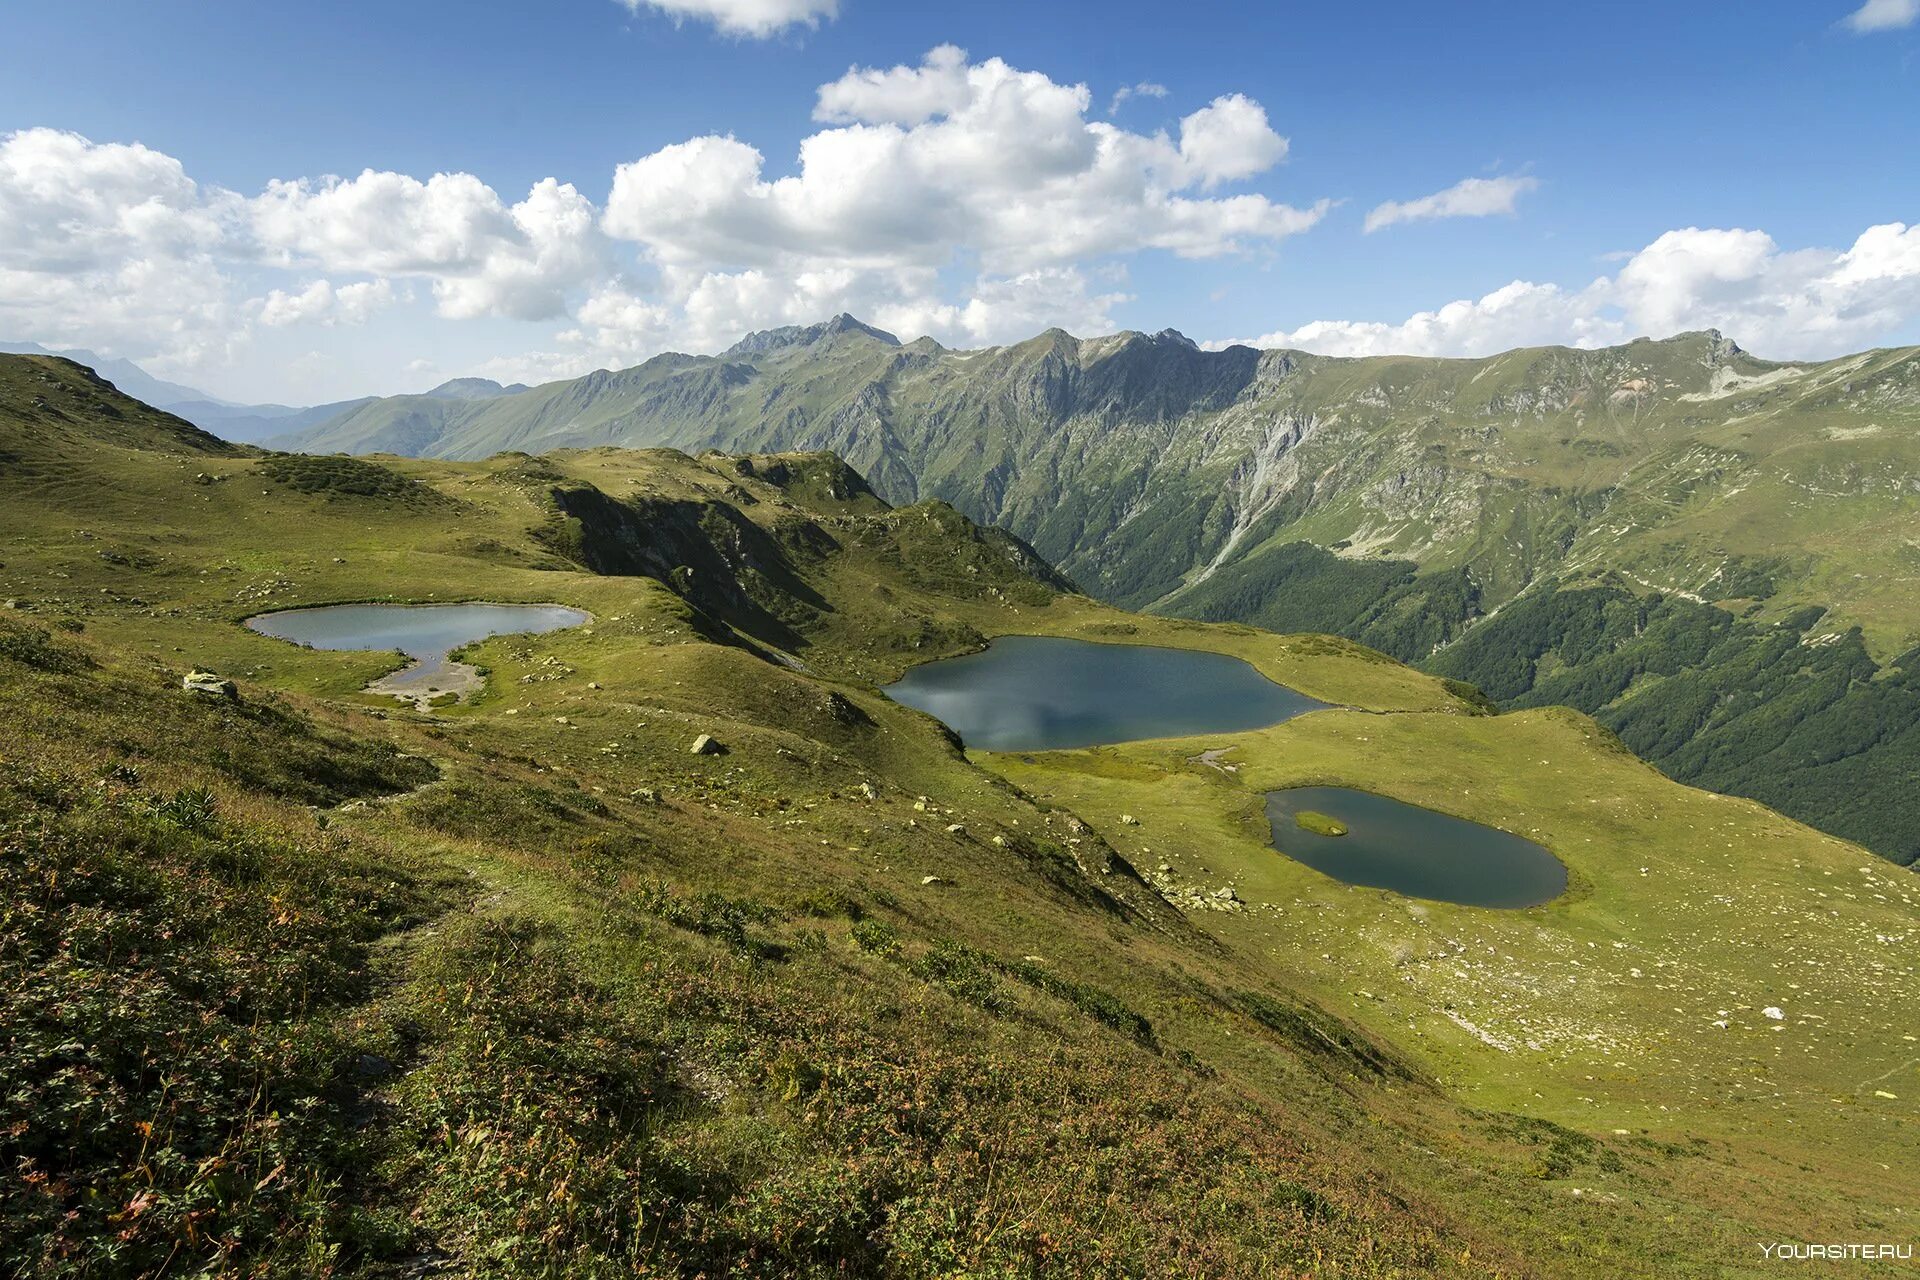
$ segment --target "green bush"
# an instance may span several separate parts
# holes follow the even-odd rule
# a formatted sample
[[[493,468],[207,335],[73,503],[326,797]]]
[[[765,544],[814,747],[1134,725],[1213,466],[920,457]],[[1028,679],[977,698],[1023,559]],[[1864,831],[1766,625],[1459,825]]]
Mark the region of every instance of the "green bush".
[[[55,641],[49,632],[40,628],[5,622],[0,624],[0,660],[19,664],[37,671],[58,674],[72,674],[91,669],[95,664],[84,651],[74,646]]]
[[[329,498],[370,498],[394,501],[415,507],[448,506],[452,501],[432,489],[383,466],[358,458],[340,455],[315,456],[300,454],[279,454],[263,459],[258,468],[262,477],[302,493],[323,495]]]

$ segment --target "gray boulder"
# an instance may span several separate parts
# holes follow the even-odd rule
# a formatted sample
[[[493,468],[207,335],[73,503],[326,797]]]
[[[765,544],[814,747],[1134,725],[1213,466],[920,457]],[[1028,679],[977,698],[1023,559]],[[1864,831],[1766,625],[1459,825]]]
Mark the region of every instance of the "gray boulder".
[[[183,678],[182,685],[185,690],[203,696],[231,699],[237,697],[237,690],[232,682],[212,672],[195,670]]]

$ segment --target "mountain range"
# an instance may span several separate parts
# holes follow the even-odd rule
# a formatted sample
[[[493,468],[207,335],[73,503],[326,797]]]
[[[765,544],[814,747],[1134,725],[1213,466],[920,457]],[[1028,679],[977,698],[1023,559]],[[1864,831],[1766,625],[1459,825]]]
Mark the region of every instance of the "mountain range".
[[[234,408],[193,388],[154,377],[132,361],[123,358],[105,357],[86,349],[51,349],[36,342],[0,340],[0,353],[56,355],[92,369],[125,394],[152,406],[171,409],[174,405],[202,402],[217,408]]]
[[[431,395],[373,399],[272,441],[291,450],[462,458],[600,445],[738,450],[822,449],[844,456],[892,503],[937,496],[979,522],[1006,526],[1093,595],[1131,609],[1355,637],[1393,656],[1480,684],[1505,707],[1562,702],[1592,713],[1674,777],[1760,798],[1905,862],[1920,856],[1920,818],[1887,798],[1920,778],[1920,661],[1920,348],[1879,350],[1811,364],[1761,361],[1713,331],[1596,350],[1535,347],[1483,359],[1341,358],[1239,347],[1207,351],[1174,331],[1080,339],[1055,329],[1013,346],[958,352],[924,339],[909,343],[845,315],[821,324],[755,333],[716,357],[664,354],[638,366],[473,400]]]
[[[372,396],[312,406],[290,406],[276,403],[242,404],[221,399],[195,388],[154,377],[130,359],[103,356],[86,349],[52,349],[31,341],[0,341],[0,353],[56,355],[92,369],[126,395],[175,415],[233,442],[256,443],[317,427],[378,399]],[[476,401],[529,390],[524,384],[502,385],[486,378],[454,378],[423,394],[428,397],[464,401]]]
[[[9,1274],[896,1276],[1264,1275],[1592,1280],[1770,1274],[1752,1241],[1878,1239],[1907,1220],[1914,1181],[1915,877],[1761,805],[1675,784],[1589,717],[1556,705],[1493,713],[1481,691],[1344,639],[1124,611],[1081,594],[1023,541],[931,497],[895,506],[835,455],[580,449],[462,461],[281,453],[219,439],[67,360],[0,355],[0,934],[0,1203],[0,1271]],[[1067,750],[978,751],[885,689],[906,670],[1014,635],[1064,647],[1151,646],[1288,685],[1320,706],[1281,724]],[[1496,909],[1344,882],[1298,859],[1267,798],[1305,786],[1367,793],[1532,842],[1565,869],[1564,892],[1534,906]],[[372,685],[408,658],[286,643],[245,624],[282,609],[459,602],[566,605],[577,626],[481,639],[459,652],[475,685],[401,705]],[[1588,600],[1582,589],[1517,598],[1472,625],[1554,640],[1531,671],[1566,674],[1611,634],[1679,654],[1697,620]],[[1802,620],[1743,623],[1824,655]],[[1706,645],[1738,641],[1727,610],[1700,604]]]

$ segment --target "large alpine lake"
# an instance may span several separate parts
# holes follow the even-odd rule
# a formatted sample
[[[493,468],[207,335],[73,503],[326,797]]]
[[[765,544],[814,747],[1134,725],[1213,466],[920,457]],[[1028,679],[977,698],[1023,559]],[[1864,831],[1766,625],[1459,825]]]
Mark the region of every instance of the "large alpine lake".
[[[885,691],[897,701],[930,714],[956,731],[967,746],[996,751],[1069,749],[1143,739],[1241,731],[1269,726],[1327,705],[1270,680],[1239,658],[1209,652],[1138,645],[1098,643],[1057,637],[1006,636],[979,653],[917,666]]]
[[[1304,787],[1268,793],[1266,807],[1274,846],[1287,856],[1345,883],[1391,890],[1408,896],[1479,907],[1520,908],[1544,904],[1566,891],[1567,868],[1543,846],[1507,832],[1367,792],[1337,787]],[[1348,827],[1347,834],[1335,836],[1304,829],[1295,819],[1302,812],[1325,815]]]
[[[422,705],[446,693],[463,694],[479,686],[478,671],[447,656],[454,650],[490,636],[549,632],[580,625],[590,620],[586,612],[558,605],[462,603],[395,605],[355,604],[316,607],[258,615],[246,620],[246,625],[259,633],[321,650],[398,651],[413,660],[410,666],[374,682],[368,689]]]

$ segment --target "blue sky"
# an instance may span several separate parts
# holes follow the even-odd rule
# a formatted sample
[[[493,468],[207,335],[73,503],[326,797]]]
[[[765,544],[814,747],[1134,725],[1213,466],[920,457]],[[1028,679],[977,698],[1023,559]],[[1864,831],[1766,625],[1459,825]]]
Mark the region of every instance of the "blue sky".
[[[1055,322],[1075,331],[1175,327],[1202,341],[1245,339],[1328,350],[1473,354],[1528,342],[1593,343],[1712,322],[1762,355],[1804,359],[1920,337],[1920,3],[1875,0],[1862,24],[1853,3],[1349,5],[1282,3],[902,6],[846,0],[662,0],[493,3],[71,3],[14,7],[0,72],[0,337],[93,347],[233,398],[298,401],[417,388],[460,373],[535,378],[633,362],[661,349],[715,350],[747,328],[854,312],[958,346],[1016,339]],[[819,95],[856,67],[901,75],[843,93],[836,114]],[[808,138],[838,161],[781,193]],[[1431,215],[1365,227],[1388,201]],[[513,211],[546,178],[572,187]],[[1095,146],[1124,151],[1081,177]],[[650,158],[619,193],[615,169]],[[432,174],[471,175],[429,191]]]

